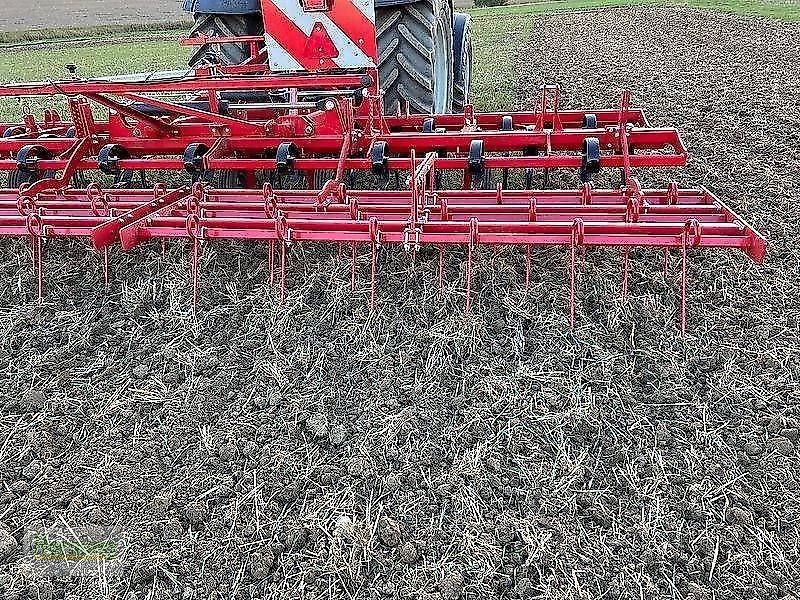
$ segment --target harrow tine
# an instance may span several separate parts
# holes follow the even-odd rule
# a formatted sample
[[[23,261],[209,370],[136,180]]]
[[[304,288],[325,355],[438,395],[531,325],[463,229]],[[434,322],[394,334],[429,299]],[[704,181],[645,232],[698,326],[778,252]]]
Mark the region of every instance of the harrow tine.
[[[356,242],[351,242],[351,267],[350,286],[351,292],[355,292],[356,267]]]
[[[685,223],[684,230],[681,236],[681,310],[681,334],[685,335],[687,323],[687,284],[688,258],[689,236],[691,231],[694,237],[692,244],[696,246],[700,244],[701,232],[701,224],[695,219],[690,219]]]
[[[34,268],[37,280],[37,298],[40,303],[43,301],[43,242],[41,236],[35,236],[33,248],[34,248]]]
[[[269,273],[269,283],[271,286],[274,285],[275,273],[275,240],[270,240],[269,245],[268,257]]]
[[[582,252],[584,248],[583,244],[584,238],[584,223],[582,219],[576,218],[573,223],[572,230],[570,248],[570,294],[569,298],[570,320],[570,327],[574,329],[576,308],[576,249],[580,245]]]
[[[377,271],[378,249],[380,241],[380,232],[378,226],[378,220],[375,216],[369,218],[369,228],[371,243],[371,269],[370,292],[370,314],[375,313],[376,301],[376,289]]]
[[[570,286],[569,305],[570,327],[574,329],[575,315],[575,273],[576,269],[575,264],[575,246],[573,242],[570,246]]]
[[[681,272],[681,304],[680,308],[681,330],[681,334],[684,335],[686,330],[687,312],[687,235],[685,232],[682,238],[682,249]]]
[[[284,304],[286,295],[286,253],[287,243],[282,240],[281,249],[280,281],[280,294],[279,298],[281,304]]]
[[[192,213],[187,216],[186,223],[186,228],[192,242],[192,249],[190,269],[191,269],[192,295],[192,313],[196,314],[198,295],[199,273],[199,246],[201,231],[199,217],[196,213]]]
[[[466,297],[465,312],[468,316],[471,312],[471,290],[472,282],[473,260],[473,248],[471,242],[468,246],[468,251],[466,271]]]
[[[468,245],[467,271],[466,276],[466,302],[465,311],[468,316],[471,312],[471,303],[473,271],[473,251],[478,242],[478,219],[474,217],[470,219],[470,237]]]
[[[196,313],[198,294],[199,266],[199,242],[196,238],[193,240],[192,257],[192,310],[195,315]]]
[[[26,226],[31,240],[32,264],[37,283],[37,298],[40,304],[43,300],[43,247],[44,227],[41,214],[38,212],[29,212],[26,217]]]
[[[439,248],[438,269],[437,274],[437,283],[438,285],[437,290],[440,295],[443,293],[444,283],[444,246],[440,245]]]
[[[107,290],[109,286],[109,251],[108,247],[104,247],[103,252],[103,267],[104,283]]]
[[[373,242],[371,245],[371,271],[370,294],[370,313],[374,313],[376,305],[376,287],[377,265],[377,244]]]
[[[530,284],[531,268],[531,245],[526,243],[525,250],[525,288],[526,292],[529,291]]]
[[[622,295],[623,301],[626,301],[628,296],[629,280],[629,249],[627,246],[622,249],[622,268],[623,272],[622,283]]]

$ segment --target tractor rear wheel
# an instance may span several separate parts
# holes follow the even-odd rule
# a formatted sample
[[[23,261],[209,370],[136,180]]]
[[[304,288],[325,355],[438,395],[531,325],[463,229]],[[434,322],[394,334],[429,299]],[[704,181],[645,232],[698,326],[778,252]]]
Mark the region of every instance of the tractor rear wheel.
[[[263,35],[264,31],[262,17],[258,14],[239,15],[194,13],[195,22],[190,32],[190,37],[235,37]],[[222,65],[234,65],[241,64],[251,56],[250,45],[246,43],[230,43],[228,44],[208,44],[194,47],[188,62],[191,67]]]
[[[432,114],[450,113],[453,102],[453,18],[451,7],[447,0],[420,0],[414,3],[384,8],[376,8],[376,27],[379,61],[379,76],[383,90],[385,111],[390,114],[403,110],[407,100],[411,113]]]

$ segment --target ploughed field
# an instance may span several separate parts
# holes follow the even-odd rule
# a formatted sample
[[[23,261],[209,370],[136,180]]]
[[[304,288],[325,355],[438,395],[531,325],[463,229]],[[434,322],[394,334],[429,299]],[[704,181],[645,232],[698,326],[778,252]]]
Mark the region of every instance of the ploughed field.
[[[153,21],[174,21],[187,18],[181,10],[182,0],[52,0],[40,1],[20,0],[5,0],[0,7],[0,31],[18,31],[22,30],[61,27],[88,27],[104,25],[115,25],[136,24]]]
[[[800,25],[691,10],[650,8],[558,14],[481,16],[476,21],[479,108],[531,107],[541,82],[560,82],[569,107],[615,107],[620,90],[629,87],[654,124],[679,127],[693,153],[690,166],[676,173],[641,173],[644,185],[705,184],[767,234],[771,246],[765,266],[753,266],[743,254],[690,253],[689,333],[678,334],[678,256],[673,256],[666,280],[660,252],[634,251],[629,299],[622,301],[619,253],[590,251],[581,269],[577,327],[568,328],[566,251],[536,251],[530,291],[523,287],[523,255],[511,249],[479,251],[472,317],[463,316],[464,252],[447,253],[445,292],[436,295],[436,254],[423,253],[414,267],[399,248],[381,251],[378,312],[367,314],[369,254],[361,251],[356,293],[349,290],[349,256],[332,248],[294,247],[289,256],[288,298],[281,306],[270,284],[265,247],[215,244],[203,250],[200,308],[192,317],[187,246],[177,243],[112,254],[112,288],[102,284],[102,261],[80,242],[47,245],[45,305],[37,305],[26,242],[0,242],[0,594],[4,598],[620,598],[792,598],[800,582],[800,469],[798,236],[800,181],[800,83],[796,62]],[[44,578],[26,567],[16,541],[39,520],[120,527],[128,546],[123,568],[98,578]]]

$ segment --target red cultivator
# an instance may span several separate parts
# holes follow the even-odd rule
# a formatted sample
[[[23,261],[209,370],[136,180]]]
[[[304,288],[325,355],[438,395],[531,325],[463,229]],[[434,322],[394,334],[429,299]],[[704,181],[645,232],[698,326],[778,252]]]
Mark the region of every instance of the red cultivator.
[[[574,320],[576,253],[597,245],[623,249],[623,290],[627,290],[627,255],[632,246],[680,250],[682,258],[682,324],[685,328],[686,262],[688,248],[739,248],[760,263],[767,247],[763,238],[707,190],[683,190],[672,184],[661,190],[641,189],[632,169],[684,166],[687,152],[677,131],[650,127],[641,111],[630,107],[629,93],[623,94],[618,110],[561,111],[558,87],[543,86],[538,109],[529,113],[476,114],[468,104],[463,113],[434,115],[384,114],[375,70],[280,74],[254,59],[247,64],[141,78],[82,80],[0,87],[0,96],[63,95],[67,100],[71,119],[65,122],[51,109],[40,123],[27,114],[22,124],[7,124],[0,145],[0,170],[9,171],[10,189],[0,191],[0,236],[30,237],[41,295],[43,241],[55,238],[87,238],[108,259],[108,248],[118,242],[126,251],[152,239],[181,238],[191,241],[195,297],[201,244],[215,240],[243,240],[269,244],[271,273],[276,262],[282,298],[285,290],[286,247],[304,241],[351,244],[354,260],[358,245],[371,249],[370,306],[375,307],[379,246],[397,245],[412,253],[424,246],[466,246],[466,305],[469,310],[474,248],[483,245],[513,245],[523,249],[527,283],[533,247],[562,246],[570,249],[570,316]],[[575,190],[530,189],[554,170],[576,170],[584,183]],[[617,189],[594,189],[591,179],[603,169],[620,169],[623,184]],[[184,185],[134,189],[149,177],[150,181],[183,179]],[[109,121],[96,120],[96,104],[108,108]]]

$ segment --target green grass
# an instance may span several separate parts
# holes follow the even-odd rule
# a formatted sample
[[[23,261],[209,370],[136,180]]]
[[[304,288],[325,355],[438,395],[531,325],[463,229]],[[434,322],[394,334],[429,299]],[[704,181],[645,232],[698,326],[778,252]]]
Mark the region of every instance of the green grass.
[[[56,48],[18,50],[13,52],[0,50],[0,83],[57,80],[66,78],[65,64],[78,64],[80,75],[87,77],[173,69],[186,63],[188,49],[177,44],[174,38],[166,41],[131,42],[89,46],[79,45]],[[55,108],[66,115],[66,103],[61,99],[30,98],[29,105],[35,114],[40,114],[44,108]],[[0,122],[19,121],[21,111],[18,103],[11,99],[1,99],[0,104]]]
[[[64,65],[71,63],[78,65],[80,74],[88,77],[102,75],[124,74],[134,72],[170,69],[185,63],[188,50],[178,45],[175,39],[160,41],[117,43],[87,47],[79,45],[56,48],[20,50],[13,52],[0,52],[0,81],[16,81],[62,79],[66,76]]]
[[[148,37],[155,35],[165,37],[174,31],[184,31],[189,27],[187,22],[175,21],[177,22],[157,22],[137,24],[111,25],[76,28],[51,28],[4,32],[0,32],[0,44],[6,45],[59,40],[123,38],[130,37],[137,33],[148,33]]]

